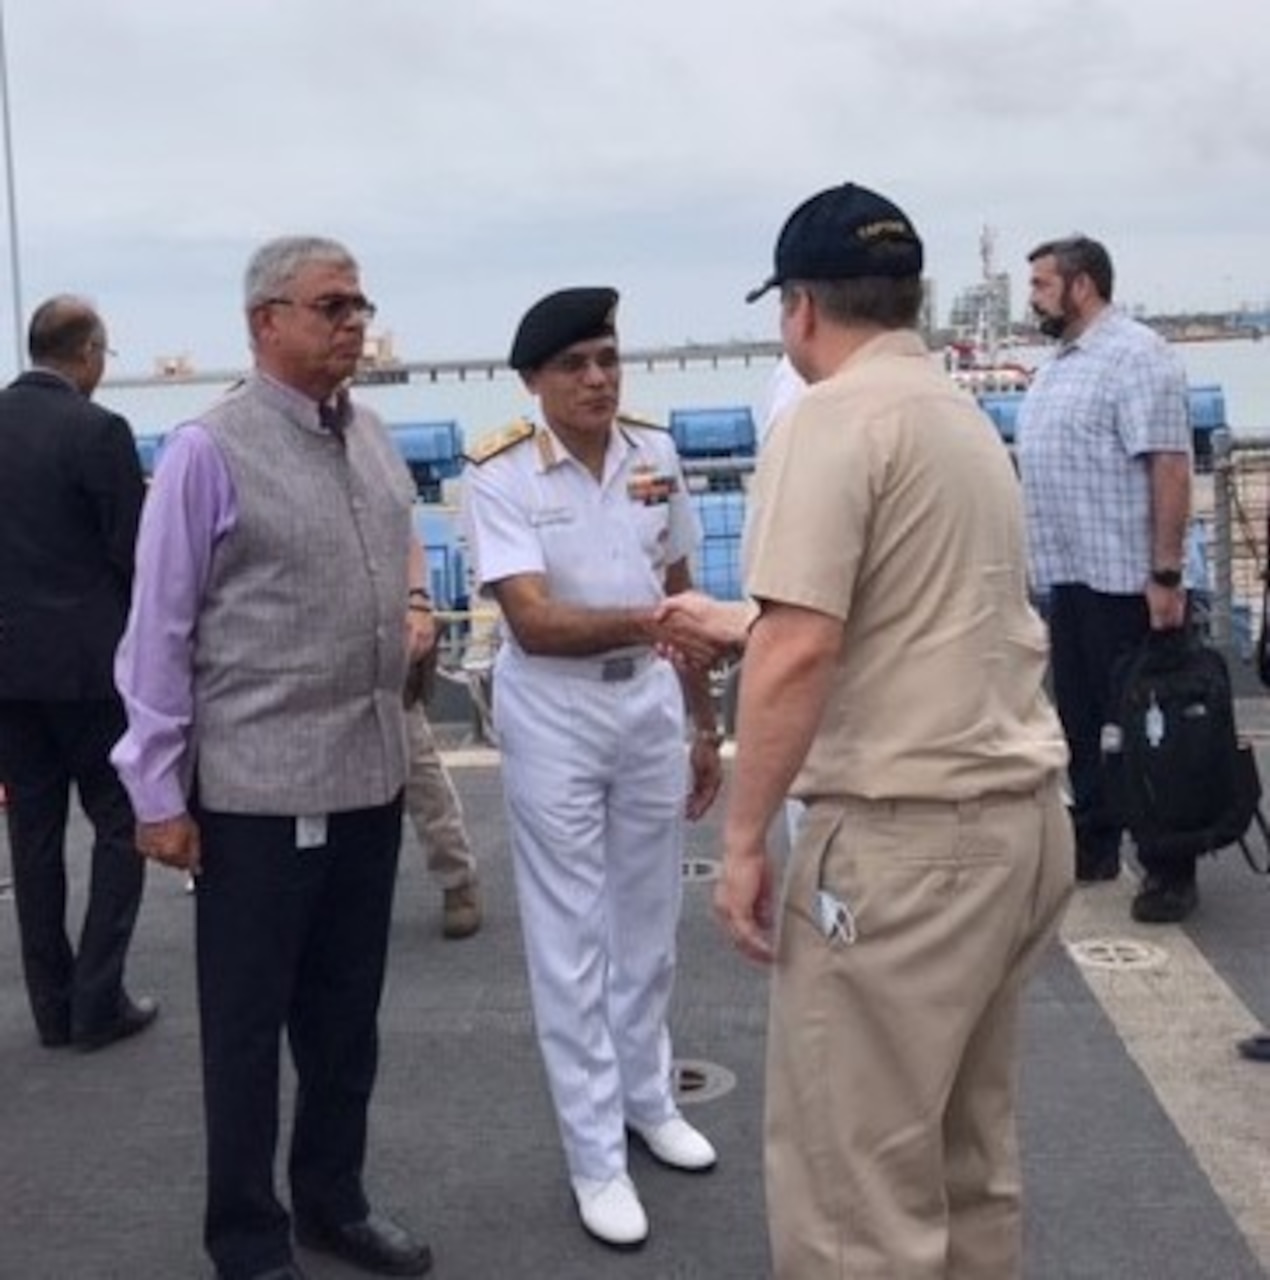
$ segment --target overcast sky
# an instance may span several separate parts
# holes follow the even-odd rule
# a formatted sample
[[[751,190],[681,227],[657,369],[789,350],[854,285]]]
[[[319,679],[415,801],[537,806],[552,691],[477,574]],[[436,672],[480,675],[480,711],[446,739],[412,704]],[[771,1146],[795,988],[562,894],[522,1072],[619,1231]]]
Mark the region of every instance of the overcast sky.
[[[249,251],[266,236],[302,230],[338,236],[354,250],[400,355],[415,359],[503,353],[519,314],[541,293],[569,283],[613,283],[623,291],[622,336],[628,345],[775,336],[776,302],[745,307],[742,294],[767,273],[779,224],[806,194],[849,178],[881,189],[905,208],[924,237],[941,315],[957,290],[977,279],[980,226],[997,228],[999,261],[1023,296],[1026,252],[1037,240],[1078,228],[1106,240],[1118,265],[1118,298],[1159,310],[1263,304],[1270,298],[1270,78],[1265,0],[511,0],[3,0],[24,310],[51,291],[85,292],[101,305],[120,356],[115,371],[148,371],[157,354],[187,352],[202,367],[244,363],[240,278]],[[0,275],[0,372],[13,365],[12,295],[6,253]]]

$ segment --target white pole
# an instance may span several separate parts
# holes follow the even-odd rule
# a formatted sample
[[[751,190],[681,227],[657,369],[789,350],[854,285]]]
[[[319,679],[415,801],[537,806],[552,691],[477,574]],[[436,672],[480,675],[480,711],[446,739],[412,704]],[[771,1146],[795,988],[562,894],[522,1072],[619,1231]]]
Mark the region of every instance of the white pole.
[[[9,218],[9,234],[8,238],[13,316],[12,326],[16,361],[16,372],[21,372],[25,365],[25,345],[23,341],[23,322],[24,314],[21,283],[17,199],[10,111],[8,63],[4,29],[4,0],[0,0],[0,118],[2,118],[6,192]]]

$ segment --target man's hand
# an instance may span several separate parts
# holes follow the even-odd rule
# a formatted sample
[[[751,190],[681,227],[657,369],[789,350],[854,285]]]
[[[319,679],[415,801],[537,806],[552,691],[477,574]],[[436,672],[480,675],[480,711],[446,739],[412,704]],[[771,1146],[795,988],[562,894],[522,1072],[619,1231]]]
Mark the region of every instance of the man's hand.
[[[406,633],[407,659],[409,663],[416,663],[436,647],[439,637],[439,630],[434,613],[429,610],[411,607],[406,614]]]
[[[654,615],[658,651],[678,664],[694,669],[707,669],[744,645],[749,610],[743,603],[718,601],[698,591],[687,591],[665,598],[658,607]]]
[[[700,819],[709,809],[718,795],[722,782],[722,766],[718,746],[713,737],[697,734],[694,738],[690,754],[692,785],[687,801],[686,816],[691,822]]]
[[[771,963],[775,957],[773,934],[775,903],[775,876],[764,843],[752,849],[742,849],[730,846],[725,851],[720,878],[714,891],[714,910],[716,918],[738,950],[751,959],[764,964]]]
[[[1151,629],[1158,631],[1179,629],[1184,625],[1186,616],[1187,591],[1183,588],[1164,587],[1152,582],[1148,582],[1145,593],[1149,614]]]
[[[174,818],[152,823],[138,822],[135,831],[136,846],[142,855],[170,867],[197,875],[201,869],[201,847],[198,827],[187,813]]]

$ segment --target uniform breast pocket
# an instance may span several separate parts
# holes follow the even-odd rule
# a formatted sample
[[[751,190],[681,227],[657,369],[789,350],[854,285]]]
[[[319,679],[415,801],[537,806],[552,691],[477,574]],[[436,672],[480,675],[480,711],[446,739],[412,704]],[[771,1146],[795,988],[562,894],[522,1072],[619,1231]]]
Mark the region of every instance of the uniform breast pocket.
[[[634,524],[641,551],[649,563],[657,570],[666,568],[670,537],[669,507],[666,503],[639,504],[634,517]]]

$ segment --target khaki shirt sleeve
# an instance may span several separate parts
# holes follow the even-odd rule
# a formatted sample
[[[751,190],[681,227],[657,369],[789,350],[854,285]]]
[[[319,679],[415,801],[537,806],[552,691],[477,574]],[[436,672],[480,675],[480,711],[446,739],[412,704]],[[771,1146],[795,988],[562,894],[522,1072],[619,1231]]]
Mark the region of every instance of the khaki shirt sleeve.
[[[876,486],[866,424],[845,420],[841,408],[823,404],[810,395],[777,424],[764,448],[757,469],[747,541],[746,591],[753,599],[798,605],[846,620],[863,563]]]

